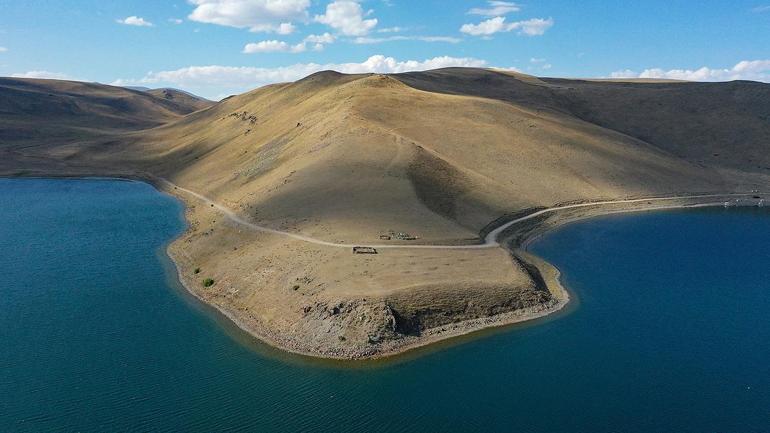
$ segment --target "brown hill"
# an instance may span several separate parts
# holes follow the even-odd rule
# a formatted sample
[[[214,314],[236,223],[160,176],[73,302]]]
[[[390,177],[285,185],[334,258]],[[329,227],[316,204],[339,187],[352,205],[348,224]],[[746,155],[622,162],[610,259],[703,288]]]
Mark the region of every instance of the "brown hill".
[[[176,89],[169,88],[149,89],[146,92],[158,98],[164,99],[177,105],[179,113],[188,114],[192,112],[207,108],[215,104],[215,102],[197,96],[187,92]]]
[[[207,105],[205,101],[175,91],[169,92],[170,98],[161,95],[94,83],[36,79],[0,78],[0,140],[4,145],[15,144],[38,144],[55,145],[89,140],[106,135],[113,135],[135,130],[146,129],[170,122]]]
[[[127,148],[126,157],[137,158],[150,169],[249,210],[252,217],[268,226],[288,225],[330,240],[341,235],[369,241],[396,220],[405,228],[437,241],[472,236],[484,225],[506,211],[573,200],[731,188],[739,178],[730,176],[733,169],[765,175],[770,159],[765,149],[770,135],[768,116],[770,86],[757,83],[606,83],[544,79],[477,69],[450,69],[407,74],[350,76],[325,71],[294,83],[269,86],[224,101],[211,109],[191,115],[178,122],[132,137],[135,146]]]
[[[476,242],[487,225],[503,215],[562,202],[692,193],[766,190],[770,184],[770,85],[757,83],[622,82],[550,79],[482,69],[448,69],[395,75],[318,73],[296,82],[267,86],[229,99],[182,117],[168,98],[101,86],[55,82],[30,84],[58,87],[56,92],[5,85],[0,124],[20,125],[41,146],[0,146],[0,174],[114,174],[167,179],[225,206],[251,223],[332,243],[408,245],[410,241],[382,240],[380,236],[401,232],[418,237],[418,244],[462,245]],[[501,249],[387,249],[365,258],[340,248],[251,229],[235,223],[209,204],[173,188],[169,190],[187,201],[190,230],[170,248],[188,288],[253,333],[284,348],[319,355],[341,357],[374,355],[500,322],[542,313],[564,300],[542,286],[548,264],[533,266]],[[49,137],[57,130],[90,132],[89,139],[56,146]],[[217,281],[213,287],[202,288],[199,279],[205,276]],[[45,130],[34,130],[46,121],[54,126]]]
[[[486,70],[454,68],[420,73],[398,74],[396,78],[413,87],[427,91],[488,98],[560,113],[631,136],[677,156],[700,163],[730,167],[767,173],[770,169],[770,158],[765,147],[770,141],[770,86],[763,83],[744,81],[720,83],[705,83],[674,81],[623,82],[542,78],[513,80],[504,73]]]

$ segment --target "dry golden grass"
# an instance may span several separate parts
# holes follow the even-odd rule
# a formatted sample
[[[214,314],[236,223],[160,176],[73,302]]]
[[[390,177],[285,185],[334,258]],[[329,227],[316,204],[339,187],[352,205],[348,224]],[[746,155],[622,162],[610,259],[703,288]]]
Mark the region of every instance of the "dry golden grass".
[[[183,117],[168,104],[186,100],[181,95],[168,98],[83,84],[54,84],[62,95],[52,99],[28,89],[10,98],[26,106],[0,105],[0,126],[23,132],[41,119],[38,107],[62,107],[73,100],[87,111],[49,112],[53,127],[27,140],[21,136],[0,147],[0,174],[114,174],[164,178],[211,198],[257,224],[333,242],[368,244],[408,242],[379,240],[380,235],[392,230],[418,235],[417,243],[460,244],[475,242],[484,226],[506,213],[568,201],[666,195],[691,192],[767,190],[770,170],[770,85],[756,83],[617,82],[551,79],[483,69],[449,69],[394,75],[344,75],[333,72],[318,73],[296,82],[263,87]],[[231,223],[214,210],[190,199],[188,216],[192,228],[170,249],[190,290],[259,336],[291,350],[327,356],[365,356],[396,350],[415,342],[413,333],[432,332],[460,321],[553,305],[529,272],[502,250],[385,250],[374,256],[354,256],[348,250],[321,246],[250,231]],[[45,136],[60,127],[69,132],[88,129],[87,140],[45,143]],[[102,91],[114,102],[106,108],[93,101]],[[203,289],[197,279],[211,276],[217,284]]]

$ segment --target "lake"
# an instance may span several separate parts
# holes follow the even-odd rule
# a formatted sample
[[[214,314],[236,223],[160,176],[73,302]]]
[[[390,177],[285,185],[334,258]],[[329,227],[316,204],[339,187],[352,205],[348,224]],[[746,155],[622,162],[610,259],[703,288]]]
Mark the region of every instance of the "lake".
[[[254,341],[182,291],[164,252],[166,244],[184,230],[181,203],[143,183],[107,180],[0,179],[0,345],[0,432],[213,431],[457,432],[769,432],[770,424],[770,213],[759,209],[710,209],[655,212],[596,218],[572,224],[539,239],[530,249],[559,267],[577,302],[558,316],[461,339],[388,362],[356,363],[325,362],[285,354]]]

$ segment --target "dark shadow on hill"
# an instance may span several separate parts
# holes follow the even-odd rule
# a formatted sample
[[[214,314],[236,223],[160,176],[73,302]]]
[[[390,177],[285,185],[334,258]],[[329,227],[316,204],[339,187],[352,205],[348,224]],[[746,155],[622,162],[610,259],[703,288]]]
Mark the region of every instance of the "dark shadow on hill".
[[[451,68],[431,71],[396,74],[392,76],[407,85],[423,91],[486,98],[507,102],[535,111],[542,110],[569,116],[622,133],[653,145],[662,151],[685,159],[695,164],[739,169],[770,174],[770,84],[745,81],[718,83],[672,82],[623,82],[538,78],[482,69]]]

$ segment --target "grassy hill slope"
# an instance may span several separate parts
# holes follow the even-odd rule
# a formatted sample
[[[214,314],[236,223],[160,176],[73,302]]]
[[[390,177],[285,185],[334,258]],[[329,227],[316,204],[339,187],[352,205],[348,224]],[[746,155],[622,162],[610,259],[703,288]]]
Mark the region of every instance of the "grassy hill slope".
[[[770,156],[766,150],[770,137],[770,84],[742,81],[714,83],[663,81],[631,81],[577,80],[525,77],[498,71],[451,68],[426,72],[399,74],[394,77],[415,88],[432,92],[488,98],[528,107],[535,110],[544,110],[576,118],[638,139],[676,156],[698,164],[736,168],[746,171],[770,172]]]
[[[353,237],[367,241],[377,239],[379,233],[393,228],[418,233],[425,239],[444,242],[473,236],[488,222],[508,211],[564,201],[732,189],[745,178],[734,173],[738,168],[749,174],[764,174],[768,125],[761,96],[770,86],[754,83],[603,83],[540,79],[485,70],[454,69],[389,76],[320,73],[294,83],[269,86],[223,101],[211,109],[192,114],[178,122],[132,136],[125,156],[137,159],[140,165],[223,200],[267,226],[290,228],[330,240]]]
[[[177,105],[177,111],[181,113],[186,114],[203,109],[207,108],[215,104],[215,102],[197,96],[187,92],[171,88],[148,89],[146,92],[158,98],[164,99]]]
[[[395,75],[317,73],[296,82],[266,86],[182,116],[177,94],[170,99],[136,91],[79,83],[1,81],[0,134],[16,133],[17,146],[0,146],[0,174],[69,174],[127,175],[153,179],[161,177],[209,197],[254,223],[331,242],[363,245],[410,242],[379,239],[389,232],[405,232],[418,237],[417,244],[475,244],[488,223],[506,214],[564,202],[708,192],[767,190],[770,182],[768,102],[770,85],[757,83],[616,82],[549,79],[483,69],[448,69]],[[533,265],[503,249],[384,249],[372,256],[353,255],[349,249],[319,245],[244,228],[228,220],[212,206],[170,188],[187,203],[188,231],[169,248],[183,281],[192,292],[259,337],[293,351],[333,357],[371,356],[477,329],[542,314],[563,304],[563,293],[542,282],[557,274],[545,264]],[[203,287],[201,278],[213,278],[215,286]]]
[[[175,92],[170,93],[172,99],[150,93],[94,83],[36,79],[0,78],[0,142],[4,145],[52,145],[88,141],[107,135],[112,136],[129,131],[151,128],[173,121],[206,105],[204,101]]]

